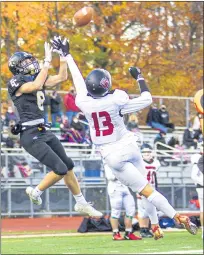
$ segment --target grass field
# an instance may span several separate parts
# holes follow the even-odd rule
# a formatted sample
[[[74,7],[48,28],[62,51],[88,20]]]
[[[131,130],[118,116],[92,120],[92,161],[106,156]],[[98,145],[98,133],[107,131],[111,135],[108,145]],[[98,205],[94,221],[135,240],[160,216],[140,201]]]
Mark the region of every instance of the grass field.
[[[191,235],[185,231],[180,232],[165,232],[165,238],[156,241],[152,239],[144,239],[140,241],[112,241],[111,233],[89,233],[85,234],[71,233],[57,233],[52,236],[44,236],[39,234],[32,236],[13,236],[2,239],[2,254],[78,254],[142,254],[140,253],[149,254],[203,254],[203,244],[200,231],[196,236]]]

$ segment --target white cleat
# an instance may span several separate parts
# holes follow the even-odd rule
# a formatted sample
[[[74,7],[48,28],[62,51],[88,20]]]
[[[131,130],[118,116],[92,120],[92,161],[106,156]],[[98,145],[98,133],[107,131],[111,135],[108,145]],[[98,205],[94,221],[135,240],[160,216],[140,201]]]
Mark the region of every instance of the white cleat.
[[[102,217],[103,215],[102,213],[98,211],[88,203],[84,205],[85,204],[76,203],[74,207],[75,211],[76,211],[80,213],[85,213],[92,217]]]
[[[29,197],[32,202],[37,205],[41,205],[42,204],[42,200],[40,196],[33,196],[33,191],[35,190],[31,187],[27,187],[26,189],[26,193]]]

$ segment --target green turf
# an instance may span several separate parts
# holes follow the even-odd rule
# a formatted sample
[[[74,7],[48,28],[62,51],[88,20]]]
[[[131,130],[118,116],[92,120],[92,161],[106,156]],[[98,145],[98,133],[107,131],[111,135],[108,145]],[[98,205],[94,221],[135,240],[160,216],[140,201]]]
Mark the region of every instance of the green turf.
[[[195,236],[191,235],[186,232],[165,232],[165,238],[156,241],[152,239],[144,239],[140,241],[112,241],[111,233],[107,233],[107,235],[89,235],[85,236],[55,237],[21,238],[13,239],[2,239],[2,254],[125,254],[132,253],[136,254],[141,253],[150,253],[176,251],[183,251],[185,255],[185,251],[196,250],[202,250],[203,246],[200,232]]]

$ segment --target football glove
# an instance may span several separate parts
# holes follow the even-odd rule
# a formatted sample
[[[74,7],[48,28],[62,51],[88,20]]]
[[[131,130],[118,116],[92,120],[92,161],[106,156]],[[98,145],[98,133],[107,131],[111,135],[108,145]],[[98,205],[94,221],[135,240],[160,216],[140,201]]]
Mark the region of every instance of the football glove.
[[[129,71],[133,78],[137,80],[140,79],[144,79],[139,68],[135,67],[131,67],[130,66]]]
[[[51,47],[49,43],[45,42],[44,45],[45,53],[45,57],[44,62],[47,64],[43,64],[49,66],[50,61],[51,63],[52,57],[52,52],[53,48]]]
[[[66,57],[69,53],[69,48],[70,50],[68,39],[66,38],[64,38],[63,42],[60,36],[54,36],[54,38],[51,42],[53,46],[53,52],[57,52],[61,57]]]

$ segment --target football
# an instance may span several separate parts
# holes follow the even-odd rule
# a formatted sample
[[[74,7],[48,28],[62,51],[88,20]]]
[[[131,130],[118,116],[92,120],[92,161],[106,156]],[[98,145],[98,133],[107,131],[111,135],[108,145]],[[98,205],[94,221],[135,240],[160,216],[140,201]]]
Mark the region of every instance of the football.
[[[81,27],[86,25],[89,24],[92,19],[94,10],[93,9],[92,7],[83,7],[83,8],[79,10],[74,14],[73,19],[73,24],[76,26]]]

